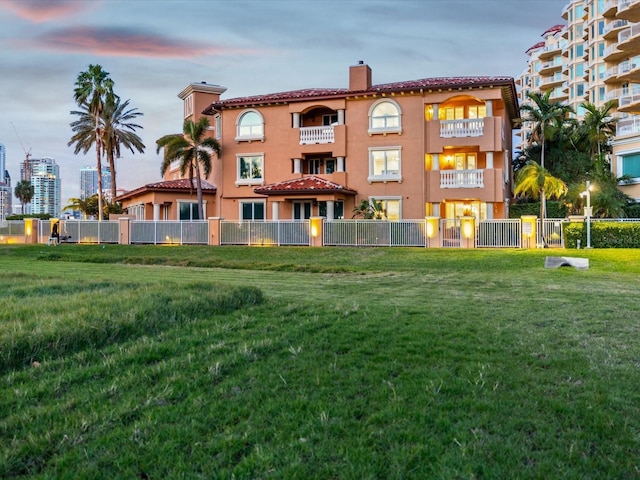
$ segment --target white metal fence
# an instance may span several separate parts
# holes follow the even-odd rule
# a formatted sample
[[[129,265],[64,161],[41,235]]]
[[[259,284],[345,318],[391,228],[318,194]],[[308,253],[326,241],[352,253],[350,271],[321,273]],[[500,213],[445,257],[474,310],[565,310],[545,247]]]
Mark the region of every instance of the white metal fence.
[[[483,248],[520,248],[522,239],[522,227],[520,219],[508,219],[504,220],[485,220],[478,223],[476,229],[476,246]]]
[[[171,244],[175,245],[194,244],[208,244],[208,240],[209,230],[207,221],[142,221],[136,220],[130,222],[130,243],[135,244]]]
[[[220,244],[223,245],[310,245],[309,220],[292,221],[294,220],[279,220],[277,221],[221,221]]]
[[[0,236],[24,236],[25,232],[25,225],[24,221],[20,220],[9,220],[0,222]]]
[[[60,239],[68,243],[90,243],[94,244],[115,243],[119,243],[119,221],[76,220],[66,220],[61,223],[61,228],[59,232]],[[40,222],[40,238],[46,240],[50,234],[50,222]]]
[[[323,244],[329,246],[426,246],[426,225],[424,220],[383,221],[379,220],[337,220],[324,223]]]

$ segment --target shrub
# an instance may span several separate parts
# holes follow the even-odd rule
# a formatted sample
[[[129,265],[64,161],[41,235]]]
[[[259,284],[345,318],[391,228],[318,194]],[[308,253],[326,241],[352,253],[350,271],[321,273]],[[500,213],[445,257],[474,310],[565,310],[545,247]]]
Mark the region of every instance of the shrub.
[[[595,248],[640,248],[640,222],[596,222],[591,222],[591,246]],[[577,240],[580,240],[582,248],[587,245],[587,230],[585,222],[571,222],[564,225],[564,238],[566,248],[577,248]]]
[[[534,215],[539,216],[540,210],[540,202],[533,202],[529,203],[514,203],[509,206],[509,218],[519,218],[524,215]],[[547,201],[547,218],[565,218],[569,212],[567,208],[561,201]]]

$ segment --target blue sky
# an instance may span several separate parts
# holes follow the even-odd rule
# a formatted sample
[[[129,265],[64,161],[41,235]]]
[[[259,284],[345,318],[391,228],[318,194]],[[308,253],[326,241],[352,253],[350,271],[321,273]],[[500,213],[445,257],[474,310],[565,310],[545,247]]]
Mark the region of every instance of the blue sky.
[[[542,39],[541,34],[549,27],[562,22],[561,11],[568,0],[219,0],[46,0],[0,0],[0,140],[7,148],[7,166],[14,185],[19,179],[19,164],[25,157],[19,138],[34,158],[53,157],[61,167],[63,206],[79,193],[79,168],[95,164],[95,153],[75,155],[67,143],[71,136],[69,111],[74,110],[73,89],[77,75],[91,64],[100,64],[113,77],[116,93],[144,113],[139,122],[144,128],[139,133],[147,148],[144,154],[124,152],[117,164],[117,186],[129,189],[160,180],[160,156],[156,154],[155,140],[166,134],[182,131],[182,106],[177,94],[189,83],[202,81],[227,87],[226,98],[308,88],[340,88],[348,86],[348,67],[362,60],[372,68],[374,84],[441,76],[516,76],[526,67],[526,50]]]

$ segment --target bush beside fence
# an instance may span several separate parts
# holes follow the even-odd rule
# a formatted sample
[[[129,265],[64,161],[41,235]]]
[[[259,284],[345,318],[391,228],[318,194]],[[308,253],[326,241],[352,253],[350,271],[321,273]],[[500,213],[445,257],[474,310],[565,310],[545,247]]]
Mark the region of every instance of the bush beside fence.
[[[615,221],[596,221],[591,221],[590,230],[591,247],[595,248],[640,248],[640,221],[629,222]],[[564,225],[564,238],[566,248],[577,248],[577,241],[580,240],[581,247],[584,248],[587,244],[587,226],[585,222],[571,222]]]

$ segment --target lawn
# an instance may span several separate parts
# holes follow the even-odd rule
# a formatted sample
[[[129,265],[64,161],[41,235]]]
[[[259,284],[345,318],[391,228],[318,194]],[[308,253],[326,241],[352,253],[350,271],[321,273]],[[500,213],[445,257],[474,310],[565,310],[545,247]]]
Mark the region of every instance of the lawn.
[[[36,245],[0,246],[0,478],[313,479],[639,478],[640,470],[640,250],[452,250],[408,248],[289,248]],[[590,270],[543,269],[546,254],[589,257]]]

